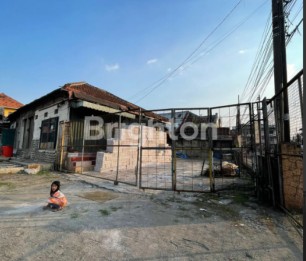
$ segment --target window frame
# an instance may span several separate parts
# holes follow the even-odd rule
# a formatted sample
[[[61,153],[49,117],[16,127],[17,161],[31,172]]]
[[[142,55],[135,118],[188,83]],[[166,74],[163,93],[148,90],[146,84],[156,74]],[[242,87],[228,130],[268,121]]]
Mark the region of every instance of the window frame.
[[[56,148],[57,141],[58,129],[59,117],[55,117],[47,119],[46,119],[41,122],[40,133],[40,140],[39,149],[44,150],[55,150]]]

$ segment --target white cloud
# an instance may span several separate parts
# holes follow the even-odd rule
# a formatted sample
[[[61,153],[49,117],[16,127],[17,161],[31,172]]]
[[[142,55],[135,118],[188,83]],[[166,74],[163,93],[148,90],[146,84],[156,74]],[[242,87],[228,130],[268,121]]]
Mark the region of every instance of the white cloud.
[[[111,65],[107,65],[105,66],[105,70],[109,72],[118,70],[120,68],[119,64],[115,64]]]
[[[248,51],[246,49],[242,49],[237,52],[240,54],[244,54]]]
[[[157,62],[158,61],[155,57],[154,59],[151,59],[147,61],[147,64],[152,64]]]

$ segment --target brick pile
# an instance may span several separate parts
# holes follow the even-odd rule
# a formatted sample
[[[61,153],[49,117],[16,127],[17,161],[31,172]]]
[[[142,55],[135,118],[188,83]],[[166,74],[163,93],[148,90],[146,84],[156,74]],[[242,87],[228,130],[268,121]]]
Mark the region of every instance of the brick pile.
[[[115,138],[107,139],[107,146],[106,151],[97,152],[95,171],[99,172],[108,171],[116,171],[118,163],[119,170],[129,170],[137,168],[137,160],[139,156],[138,151],[138,137],[139,127],[135,127],[130,129],[116,129]],[[142,164],[148,164],[150,163],[159,164],[171,162],[171,150],[167,142],[167,133],[152,127],[142,126],[142,151],[141,160]]]

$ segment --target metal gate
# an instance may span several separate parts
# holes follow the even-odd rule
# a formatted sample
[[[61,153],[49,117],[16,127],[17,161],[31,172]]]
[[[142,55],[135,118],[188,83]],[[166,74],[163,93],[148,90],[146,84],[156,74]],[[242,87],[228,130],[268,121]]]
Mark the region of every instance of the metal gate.
[[[140,175],[139,186],[144,189],[152,189],[197,192],[213,192],[227,189],[255,189],[255,179],[256,159],[254,149],[254,122],[252,118],[252,104],[247,103],[211,108],[192,108],[157,110],[151,112],[160,115],[168,120],[153,125],[159,130],[154,134],[148,134],[150,126],[144,125],[141,130],[142,136],[140,159]],[[165,147],[165,136],[160,141],[159,131],[167,134],[167,142]]]
[[[116,185],[120,182],[136,186],[143,189],[149,189],[198,192],[212,192],[227,189],[235,189],[254,185],[253,171],[254,167],[253,138],[254,128],[251,115],[252,109],[250,104],[238,104],[211,108],[183,108],[152,110],[148,111],[142,110],[100,114],[93,117],[103,117],[103,130],[105,134],[101,139],[93,141],[87,139],[86,129],[89,125],[91,133],[97,123],[91,122],[84,124],[85,114],[83,119],[78,111],[78,117],[70,122],[60,123],[59,131],[57,169],[65,171],[77,172],[113,181]]]
[[[209,121],[208,108],[185,108],[183,109],[170,109],[150,111],[162,117],[160,122],[153,122],[153,125],[148,124],[141,129],[142,137],[140,160],[140,187],[144,189],[155,189],[179,191],[187,191],[206,192],[211,191],[212,180],[208,170],[212,159],[209,156],[209,148],[208,139],[206,132]]]

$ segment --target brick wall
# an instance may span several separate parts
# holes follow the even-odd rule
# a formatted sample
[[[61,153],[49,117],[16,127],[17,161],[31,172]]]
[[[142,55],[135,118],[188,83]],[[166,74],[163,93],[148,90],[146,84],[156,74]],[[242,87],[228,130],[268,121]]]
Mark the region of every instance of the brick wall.
[[[40,141],[38,140],[32,140],[31,147],[30,149],[26,150],[18,149],[17,152],[17,156],[18,158],[27,159],[31,159],[31,160],[39,162],[54,163],[56,158],[56,151],[54,150],[39,150],[39,145]]]
[[[303,206],[303,158],[296,155],[301,155],[302,151],[297,145],[291,144],[282,144],[282,159],[283,177],[284,199],[285,207],[289,209],[298,210],[302,210]],[[294,155],[296,156],[289,156]]]

